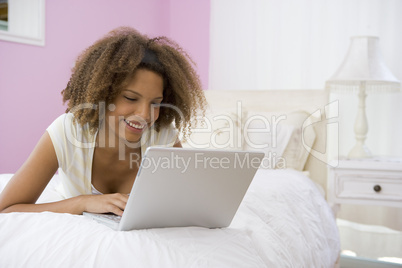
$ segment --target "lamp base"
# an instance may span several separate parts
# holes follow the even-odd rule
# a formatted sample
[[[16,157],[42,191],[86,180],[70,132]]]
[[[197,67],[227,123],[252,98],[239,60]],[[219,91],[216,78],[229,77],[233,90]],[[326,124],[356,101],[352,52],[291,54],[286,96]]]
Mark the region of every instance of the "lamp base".
[[[365,91],[366,87],[366,82],[361,80],[360,84],[358,97],[359,99],[358,110],[354,127],[356,142],[355,146],[351,150],[348,155],[349,158],[368,158],[372,157],[369,149],[365,146],[364,142],[366,138],[368,130],[368,126],[367,119],[365,111],[365,100],[367,95]]]
[[[370,151],[367,146],[363,145],[365,144],[359,144],[359,143],[355,145],[349,153],[348,156],[350,158],[355,158],[353,159],[360,158],[371,158],[372,156],[371,152]]]

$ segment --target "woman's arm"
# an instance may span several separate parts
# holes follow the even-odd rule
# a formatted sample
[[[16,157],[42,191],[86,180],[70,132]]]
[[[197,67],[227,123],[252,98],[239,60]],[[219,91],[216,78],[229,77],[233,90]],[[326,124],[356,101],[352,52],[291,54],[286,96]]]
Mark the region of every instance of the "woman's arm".
[[[36,211],[33,207],[21,204],[34,204],[58,168],[58,163],[55,151],[52,142],[48,133],[46,132],[41,138],[31,154],[23,165],[15,174],[0,195],[0,212],[17,211]]]
[[[57,157],[51,140],[49,135],[46,131],[27,160],[19,170],[15,174],[0,195],[0,212],[37,212],[48,211],[77,214],[81,214],[85,211],[96,212],[112,212],[118,215],[122,215],[128,196],[123,194],[111,194],[99,196],[85,195],[87,196],[79,196],[57,202],[41,204],[34,204],[37,200],[57,170],[58,166]]]

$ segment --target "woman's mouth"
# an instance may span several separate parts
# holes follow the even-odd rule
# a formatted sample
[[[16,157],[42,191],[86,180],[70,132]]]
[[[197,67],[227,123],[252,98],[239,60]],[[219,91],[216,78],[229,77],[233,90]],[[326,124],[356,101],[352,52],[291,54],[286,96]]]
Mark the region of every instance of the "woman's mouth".
[[[125,119],[124,118],[125,123],[129,126],[133,128],[138,130],[142,130],[144,129],[146,125],[144,124],[142,124],[138,122],[129,121]]]

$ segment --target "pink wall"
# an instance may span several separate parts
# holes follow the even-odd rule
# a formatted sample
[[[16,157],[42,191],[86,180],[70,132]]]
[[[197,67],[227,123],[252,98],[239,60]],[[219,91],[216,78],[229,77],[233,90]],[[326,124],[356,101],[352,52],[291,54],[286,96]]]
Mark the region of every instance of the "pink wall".
[[[177,41],[193,58],[197,63],[200,76],[204,86],[208,85],[209,29],[209,1],[159,0],[152,0],[142,1],[138,0],[114,2],[103,0],[46,1],[46,45],[42,47],[0,41],[0,173],[13,173],[22,165],[49,124],[65,110],[60,93],[68,81],[71,68],[76,58],[81,51],[112,29],[124,25],[131,26],[150,36],[165,35]]]
[[[169,31],[168,35],[182,46],[196,63],[198,72],[204,89],[207,89],[208,85],[209,59],[209,27],[210,5],[209,0],[203,0],[199,1],[191,0],[170,0],[170,6]]]

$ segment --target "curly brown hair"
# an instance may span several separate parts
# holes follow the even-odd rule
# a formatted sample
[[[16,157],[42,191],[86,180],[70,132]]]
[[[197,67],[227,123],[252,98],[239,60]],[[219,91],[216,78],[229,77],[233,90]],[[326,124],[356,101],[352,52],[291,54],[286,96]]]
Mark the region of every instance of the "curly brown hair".
[[[121,27],[112,31],[81,53],[77,60],[66,88],[62,92],[64,103],[68,102],[67,112],[73,112],[75,119],[82,125],[88,123],[91,131],[95,133],[99,126],[99,103],[103,102],[107,105],[113,102],[115,98],[120,92],[125,83],[131,78],[136,70],[143,68],[153,71],[161,75],[164,81],[163,104],[170,104],[160,108],[160,115],[154,125],[157,131],[173,122],[178,130],[182,132],[185,139],[191,131],[191,121],[200,109],[204,114],[206,102],[199,78],[193,67],[194,63],[186,52],[176,43],[166,37],[149,38],[132,28],[126,27]],[[156,56],[156,60],[144,60],[144,55],[149,54]],[[91,109],[76,109],[88,103],[93,105]],[[171,105],[177,109],[166,107]]]

